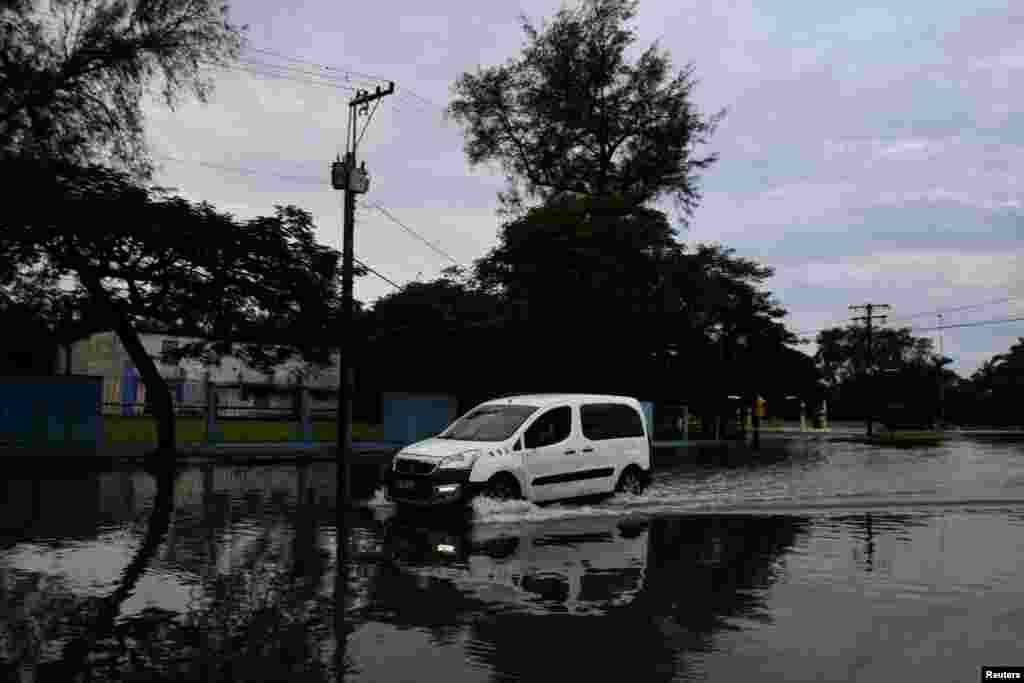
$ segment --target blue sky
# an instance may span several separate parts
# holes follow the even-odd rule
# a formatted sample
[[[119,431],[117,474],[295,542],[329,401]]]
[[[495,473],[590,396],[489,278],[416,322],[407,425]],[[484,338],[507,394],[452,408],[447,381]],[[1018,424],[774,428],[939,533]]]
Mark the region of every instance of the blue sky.
[[[701,180],[704,200],[681,237],[688,242],[719,242],[776,269],[768,287],[789,311],[790,328],[806,333],[850,318],[850,304],[890,303],[891,317],[922,328],[936,325],[938,317],[915,314],[944,309],[946,325],[1024,316],[1024,222],[1020,178],[1024,176],[1024,11],[1005,3],[889,3],[883,6],[755,1],[689,3],[642,0],[634,23],[640,50],[656,40],[679,67],[693,61],[699,83],[693,97],[703,112],[729,111],[709,146],[722,158]],[[440,248],[435,252],[371,206],[358,212],[356,256],[396,283],[436,277],[453,260],[467,265],[497,244],[496,193],[504,184],[496,169],[467,167],[460,128],[442,118],[453,81],[464,72],[513,59],[525,43],[517,17],[522,12],[536,22],[552,16],[560,4],[546,1],[476,4],[444,0],[428,5],[381,0],[351,10],[325,3],[251,2],[237,4],[231,16],[250,27],[246,66],[217,73],[217,90],[209,104],[187,104],[170,113],[155,103],[148,108],[150,140],[158,161],[167,156],[157,181],[244,217],[269,212],[276,203],[294,203],[315,213],[321,241],[338,246],[341,195],[328,187],[328,165],[342,145],[350,90],[309,81],[349,76],[348,88],[373,86],[368,74],[397,82],[398,94],[384,100],[359,148],[374,178],[366,203],[377,203]],[[943,348],[965,375],[1024,335],[1024,322],[944,330]],[[359,281],[356,296],[371,301],[394,288],[377,277]],[[288,64],[294,68],[286,79],[268,77]],[[250,169],[245,175],[213,166]],[[957,311],[951,309],[994,301],[1000,302]]]

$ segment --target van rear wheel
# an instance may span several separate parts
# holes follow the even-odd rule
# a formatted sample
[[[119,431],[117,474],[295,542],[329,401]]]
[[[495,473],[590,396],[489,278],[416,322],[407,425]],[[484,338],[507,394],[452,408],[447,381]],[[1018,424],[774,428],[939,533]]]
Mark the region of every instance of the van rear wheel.
[[[644,491],[646,487],[645,477],[637,467],[631,466],[625,469],[620,476],[619,480],[615,489],[617,493],[626,493],[632,495],[641,495]]]
[[[521,498],[521,492],[518,483],[512,476],[505,474],[499,474],[491,478],[484,489],[483,496],[499,501],[509,501]]]

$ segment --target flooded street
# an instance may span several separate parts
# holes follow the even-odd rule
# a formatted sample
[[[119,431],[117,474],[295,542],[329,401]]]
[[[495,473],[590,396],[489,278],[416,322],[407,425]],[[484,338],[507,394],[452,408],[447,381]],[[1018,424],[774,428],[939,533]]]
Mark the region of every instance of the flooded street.
[[[470,519],[401,517],[378,495],[345,516],[344,544],[339,552],[333,466],[195,467],[161,483],[143,471],[110,472],[68,481],[50,477],[6,481],[0,488],[0,672],[9,680],[217,680],[382,681],[749,680],[784,681],[977,680],[981,665],[1024,663],[1019,647],[1024,620],[1024,441],[963,437],[933,448],[886,449],[836,440],[793,440],[784,451],[768,449],[761,462],[727,467],[685,464],[659,469],[647,494],[578,505],[477,504]]]

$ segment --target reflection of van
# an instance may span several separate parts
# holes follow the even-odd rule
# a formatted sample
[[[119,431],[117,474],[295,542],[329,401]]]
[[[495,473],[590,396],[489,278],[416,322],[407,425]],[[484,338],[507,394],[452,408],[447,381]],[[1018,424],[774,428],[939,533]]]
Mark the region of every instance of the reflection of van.
[[[401,503],[428,505],[465,501],[478,494],[501,500],[520,498],[540,502],[623,491],[637,494],[644,490],[650,473],[650,444],[639,401],[630,397],[575,394],[537,394],[508,397],[485,402],[454,422],[438,436],[410,445],[399,452],[394,459],[387,494],[390,500]]]
[[[387,544],[397,565],[415,575],[436,577],[451,581],[461,590],[486,601],[529,607],[540,601],[563,604],[569,613],[584,614],[630,603],[643,586],[648,552],[648,523],[601,517],[586,517],[521,524],[514,527],[476,524],[468,529],[452,529],[411,526],[396,517],[388,525]]]

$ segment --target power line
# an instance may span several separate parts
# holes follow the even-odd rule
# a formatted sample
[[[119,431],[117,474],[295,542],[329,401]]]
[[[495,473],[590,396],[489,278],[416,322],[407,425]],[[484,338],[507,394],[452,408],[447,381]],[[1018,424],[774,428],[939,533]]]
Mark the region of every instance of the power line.
[[[156,158],[183,164],[193,164],[219,170],[246,175],[261,176],[271,176],[288,181],[309,184],[324,185],[323,179],[309,176],[293,176],[275,173],[270,171],[257,170],[241,167],[234,167],[194,160],[189,160],[163,155],[155,155]]]
[[[996,319],[955,324],[930,327],[916,328],[911,328],[916,331],[924,331],[981,326],[995,324],[1024,321],[1024,317],[1013,317],[1015,318]]]
[[[358,89],[327,76],[316,75],[300,70],[297,74],[286,70],[292,68],[285,65],[269,65],[263,63],[241,61],[235,64],[226,65],[214,62],[203,62],[223,69],[260,77],[287,81],[292,83],[357,93]],[[389,105],[395,111],[401,114],[410,114],[414,112],[420,114],[427,114],[425,110],[418,108],[411,100],[407,99],[397,99]],[[444,127],[444,122],[434,122],[439,126]],[[304,73],[307,77],[299,75]],[[401,95],[401,91],[395,93]]]
[[[889,322],[914,319],[915,318],[976,309],[991,305],[1010,302],[1021,299],[1021,297],[1002,297],[1002,298],[966,305],[921,312],[905,316],[889,317]],[[837,322],[817,329],[794,332],[795,335],[802,336],[816,334],[820,332],[843,326]],[[940,327],[932,328],[912,328],[915,329],[943,329]]]
[[[448,253],[428,240],[411,228],[397,218],[386,209],[377,203],[367,202],[368,205],[378,210],[393,222],[397,224],[433,250],[456,265],[461,266],[463,265]]]
[[[165,155],[154,155],[158,158],[182,164],[193,164],[219,170],[247,175],[258,176],[264,175],[272,176],[289,181],[307,184],[323,185],[322,179],[305,176],[289,176],[266,171],[258,171],[254,169],[239,167],[234,167],[200,161],[182,159]],[[418,239],[426,244],[432,249],[456,265],[462,265],[459,261],[439,247],[435,245],[393,215],[388,210],[376,203],[367,203],[372,207],[383,213],[388,218],[409,232]],[[400,287],[400,286],[388,280],[393,286]],[[387,279],[378,274],[383,279]]]
[[[364,77],[376,81],[390,81],[394,79],[341,67],[328,65],[274,51],[247,45],[245,49],[292,62],[316,67],[323,70]],[[424,104],[431,106],[443,111],[445,108],[405,86],[401,86],[396,94],[407,93]]]
[[[357,258],[353,257],[354,261],[368,270],[379,278],[390,284],[398,290],[402,290],[402,287],[387,277],[383,275],[368,265],[364,262]]]
[[[963,323],[925,327],[910,327],[911,331],[918,332],[941,330],[955,328],[965,328],[1024,321],[1024,317],[1015,317],[1011,318],[996,319]],[[793,333],[799,335],[804,333]]]
[[[217,65],[222,68],[247,73],[253,75],[274,78],[302,84],[329,88],[335,90],[342,90],[354,92],[358,89],[335,81],[323,80],[314,80],[311,78],[303,78],[291,73],[285,72],[286,73],[264,70],[267,68],[281,68],[279,67],[259,67],[242,64],[236,65]]]
[[[938,309],[931,311],[917,313],[910,315],[893,318],[893,320],[905,320],[922,317],[981,308],[989,305],[993,305],[1010,302],[1018,299],[1021,297],[1003,297],[1003,298],[967,305],[957,307]]]
[[[244,48],[250,51],[265,54],[289,61],[318,67],[325,70],[342,72],[372,79],[378,81],[387,81],[391,79],[376,75],[345,68],[327,65],[263,48],[259,48],[251,45],[246,45]]]
[[[268,63],[246,59],[243,58],[236,64],[248,66],[276,69],[297,75],[320,79],[341,85],[353,82],[363,84],[374,84],[379,82],[368,79],[356,78],[351,78],[347,76],[336,76],[326,75],[322,72],[310,71],[294,66]]]
[[[375,275],[379,278],[390,284],[398,290],[402,289],[400,285],[399,285],[389,278],[383,275],[364,262],[353,255],[353,261],[359,264]],[[339,238],[339,253],[342,248],[342,233],[343,227],[342,222],[342,218],[339,214],[338,218]]]
[[[158,158],[185,164],[194,164],[210,168],[249,175],[270,175],[287,180],[304,183],[323,184],[322,179],[307,177],[279,175],[275,173],[237,167],[231,167],[199,161],[180,159],[164,155],[156,155]],[[374,275],[400,290],[401,286],[356,257],[354,260]]]

